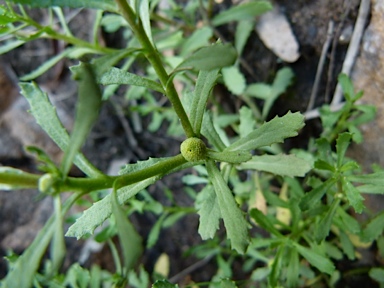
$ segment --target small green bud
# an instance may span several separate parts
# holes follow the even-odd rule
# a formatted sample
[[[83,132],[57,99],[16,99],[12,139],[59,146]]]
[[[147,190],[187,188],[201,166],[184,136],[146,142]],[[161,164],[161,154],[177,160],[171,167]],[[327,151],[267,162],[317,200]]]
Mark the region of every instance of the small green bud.
[[[207,149],[204,142],[200,139],[199,138],[191,137],[182,142],[180,148],[181,153],[184,158],[188,161],[192,162],[204,160],[206,159],[206,153]]]
[[[38,185],[40,192],[45,193],[47,194],[51,192],[54,184],[55,183],[55,179],[53,175],[51,174],[44,174],[44,175],[40,177]]]

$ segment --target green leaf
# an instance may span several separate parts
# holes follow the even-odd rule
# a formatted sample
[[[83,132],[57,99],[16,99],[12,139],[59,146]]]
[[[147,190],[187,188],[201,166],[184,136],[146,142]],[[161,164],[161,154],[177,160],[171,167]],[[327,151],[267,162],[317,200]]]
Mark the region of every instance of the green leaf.
[[[288,155],[281,154],[277,155],[269,155],[253,156],[251,160],[245,163],[243,163],[236,167],[241,170],[251,169],[268,172],[278,175],[284,176],[295,177],[303,177],[307,172],[311,170],[311,165],[305,160],[294,155]]]
[[[176,284],[173,284],[169,282],[166,280],[157,280],[152,286],[152,288],[177,288],[180,287]]]
[[[95,75],[91,65],[87,63],[82,62],[77,66],[72,67],[71,70],[74,74],[74,79],[79,81],[78,94],[78,98],[76,106],[76,111],[74,127],[70,137],[70,142],[64,151],[64,154],[61,165],[61,169],[63,176],[67,175],[71,167],[73,160],[85,141],[92,127],[97,120],[102,103],[102,94],[98,85],[96,82]]]
[[[226,67],[222,69],[222,74],[224,82],[226,86],[230,92],[236,95],[239,95],[243,93],[245,89],[246,85],[246,80],[244,76],[240,71],[238,67],[239,66],[229,66],[231,67]]]
[[[211,115],[207,110],[204,114],[203,121],[202,131],[201,131],[203,136],[208,139],[209,143],[214,146],[214,147],[220,151],[224,150],[226,146],[222,140],[215,127],[214,126]]]
[[[369,276],[376,281],[380,283],[384,283],[384,268],[380,268],[376,267],[375,268],[371,268],[369,272]]]
[[[354,89],[352,82],[348,76],[345,74],[343,73],[338,76],[338,81],[342,88],[344,95],[348,101],[350,101],[354,98],[355,94]]]
[[[349,260],[355,260],[355,255],[354,246],[349,237],[344,231],[340,229],[339,233],[340,243],[341,247],[343,251],[347,256]]]
[[[207,156],[215,161],[224,162],[235,164],[238,164],[249,161],[252,157],[252,155],[250,152],[243,150],[229,151],[219,152],[212,150],[208,149],[210,150],[207,150]]]
[[[63,126],[57,115],[56,110],[52,105],[49,100],[46,93],[45,93],[34,83],[19,83],[22,93],[29,103],[31,107],[31,112],[37,122],[42,128],[60,148],[64,151],[66,150],[69,144],[69,137],[67,132]],[[73,162],[86,174],[91,177],[95,177],[103,175],[100,171],[91,164],[82,154],[78,153]]]
[[[62,264],[66,254],[66,248],[65,244],[63,220],[62,211],[61,200],[58,194],[54,199],[54,206],[55,212],[54,216],[55,218],[54,227],[54,232],[50,249],[51,257],[52,261],[51,274],[52,276],[57,274]]]
[[[255,25],[255,23],[252,18],[251,20],[240,20],[236,28],[235,39],[235,47],[239,55],[241,55],[249,37],[254,29]]]
[[[240,21],[252,19],[255,17],[273,9],[272,4],[268,1],[258,1],[256,2],[249,2],[242,4],[233,6],[232,8],[225,10],[216,16],[212,19],[212,23],[215,27],[232,21]]]
[[[263,214],[260,210],[256,209],[252,209],[249,214],[261,227],[270,233],[278,237],[283,237],[281,233],[276,229],[274,225],[268,218],[268,217]]]
[[[33,71],[21,77],[20,80],[25,81],[33,80],[47,71],[55,65],[61,60],[63,59],[71,53],[74,49],[70,48],[69,48],[56,55],[50,59],[44,62],[43,64]]]
[[[279,281],[281,273],[283,262],[284,253],[286,248],[284,245],[280,245],[277,249],[277,251],[272,263],[271,267],[271,271],[268,278],[268,287],[279,287]]]
[[[51,216],[44,226],[33,241],[20,257],[15,261],[17,262],[12,265],[12,269],[8,273],[6,277],[3,281],[4,287],[31,287],[32,285],[33,279],[40,265],[40,262],[53,236],[55,228],[55,216]]]
[[[273,83],[271,87],[271,92],[269,96],[265,99],[265,102],[263,106],[262,115],[263,119],[265,119],[269,113],[272,106],[275,101],[282,93],[286,91],[287,88],[292,82],[294,75],[291,69],[287,67],[280,69],[277,73]]]
[[[365,193],[380,194],[384,194],[384,172],[375,172],[375,173],[360,175],[350,175],[348,176],[348,180],[352,182],[356,182],[366,184],[366,185],[357,186],[357,188],[360,192]]]
[[[217,199],[220,209],[221,215],[224,221],[224,225],[227,231],[227,236],[229,240],[230,238],[232,248],[236,250],[237,252],[242,254],[245,253],[248,243],[248,230],[247,223],[231,192],[216,165],[212,160],[206,161],[207,171],[210,179],[214,187],[216,193]]]
[[[376,239],[381,235],[382,235],[384,228],[384,211],[383,211],[370,220],[363,230],[362,233],[361,239],[365,242],[370,242]]]
[[[99,83],[103,85],[119,84],[122,85],[131,85],[143,87],[157,91],[161,93],[165,93],[163,88],[161,84],[147,78],[139,76],[135,74],[113,67],[113,68],[109,69],[106,73],[102,74],[98,80]]]
[[[152,34],[150,19],[149,2],[149,0],[141,0],[139,6],[140,4],[139,11],[139,15],[145,32],[152,45],[154,45]]]
[[[182,62],[176,69],[177,70],[185,69],[208,70],[212,70],[229,66],[233,65],[237,57],[237,53],[235,48],[230,44],[224,44],[218,43],[213,45],[201,48],[194,53],[189,57]]]
[[[334,216],[338,207],[339,207],[340,199],[335,199],[332,203],[330,207],[324,216],[323,215],[318,223],[316,228],[314,237],[316,242],[319,243],[325,239],[328,235],[332,225]]]
[[[95,203],[83,213],[81,217],[77,219],[75,223],[71,226],[69,228],[66,234],[67,237],[75,237],[78,239],[88,234],[93,234],[95,228],[101,225],[105,220],[111,216],[112,212],[111,201],[110,199],[111,195],[107,195],[106,197],[99,201]],[[123,204],[129,199],[150,185],[156,182],[157,177],[155,176],[131,185],[122,188],[118,190],[118,200],[120,204]]]
[[[340,133],[336,141],[337,160],[337,166],[340,167],[343,165],[344,157],[348,147],[349,146],[352,135],[349,133]]]
[[[218,77],[219,69],[215,69],[210,71],[200,71],[198,76],[196,85],[191,105],[190,112],[190,121],[196,135],[199,136],[203,120],[204,114],[205,109],[208,98],[209,97]]]
[[[165,217],[169,214],[165,213],[160,216],[160,217],[152,227],[150,232],[148,236],[147,242],[146,249],[149,249],[153,247],[156,243],[159,237],[162,226],[165,218]]]
[[[253,131],[256,124],[256,122],[255,118],[251,109],[246,106],[242,106],[239,111],[240,116],[239,133],[240,137],[243,137],[247,135]]]
[[[365,199],[362,196],[359,190],[349,181],[344,177],[342,179],[341,178],[342,182],[343,189],[350,204],[354,209],[357,213],[362,213],[365,208],[364,204],[363,203]]]
[[[140,236],[137,232],[134,227],[129,220],[124,210],[120,205],[118,199],[116,189],[113,189],[111,200],[112,212],[115,218],[121,247],[122,247],[124,260],[124,266],[127,272],[132,269],[141,255],[143,251],[142,240]]]
[[[244,137],[236,141],[226,148],[225,150],[231,151],[238,150],[250,150],[259,148],[264,146],[268,146],[275,143],[281,143],[286,138],[293,137],[298,135],[298,131],[304,126],[304,117],[298,112],[294,113],[288,112],[285,116],[281,117],[276,116],[275,118],[270,121],[263,124],[258,128]]]
[[[184,56],[194,51],[199,48],[209,45],[209,41],[213,34],[213,32],[211,28],[207,26],[203,27],[195,30],[191,35],[186,38],[184,43],[182,44],[181,49],[180,56]]]
[[[203,240],[210,239],[214,237],[215,233],[219,228],[219,221],[221,217],[220,209],[219,205],[214,189],[212,185],[207,185],[199,194],[195,205],[198,210],[199,217],[199,225],[198,232]]]
[[[237,288],[236,284],[232,281],[228,279],[222,279],[220,282],[220,288]]]
[[[333,263],[327,258],[320,254],[315,250],[307,248],[295,242],[291,243],[296,247],[297,251],[313,266],[320,270],[321,272],[326,273],[330,275],[335,271],[335,267]]]
[[[301,210],[304,211],[309,209],[317,205],[320,200],[323,196],[336,182],[334,179],[328,179],[328,180],[312,190],[304,195],[301,200],[299,205]]]
[[[337,214],[340,218],[342,223],[342,227],[339,227],[345,229],[351,233],[356,234],[360,233],[360,226],[359,222],[340,207],[339,207],[337,211]]]
[[[112,0],[12,0],[9,2],[25,5],[32,6],[30,7],[49,8],[55,6],[63,7],[76,8],[88,8],[105,10],[113,12],[117,12],[117,8],[115,2]]]
[[[26,42],[22,40],[15,40],[13,41],[9,41],[5,44],[0,45],[0,55],[4,54],[24,44]]]
[[[300,279],[299,276],[300,264],[299,259],[299,255],[296,248],[292,246],[290,250],[289,248],[288,257],[288,261],[289,265],[287,267],[287,273],[286,271],[287,277],[287,281],[288,287],[299,287],[298,283]]]

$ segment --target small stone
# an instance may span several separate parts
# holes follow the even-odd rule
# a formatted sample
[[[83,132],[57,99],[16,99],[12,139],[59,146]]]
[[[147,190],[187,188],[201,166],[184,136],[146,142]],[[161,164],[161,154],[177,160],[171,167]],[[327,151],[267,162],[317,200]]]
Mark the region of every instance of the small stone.
[[[256,30],[260,38],[267,48],[269,48],[273,53],[284,61],[290,63],[297,61],[300,56],[299,51],[299,45],[293,33],[290,25],[286,17],[277,9],[276,9],[261,15],[259,21],[256,26]]]

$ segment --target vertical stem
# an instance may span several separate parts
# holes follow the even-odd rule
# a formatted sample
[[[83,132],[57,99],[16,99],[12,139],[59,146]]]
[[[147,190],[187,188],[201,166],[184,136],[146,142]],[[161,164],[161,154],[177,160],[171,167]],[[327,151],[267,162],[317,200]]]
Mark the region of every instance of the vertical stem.
[[[153,46],[151,42],[147,36],[141,23],[137,16],[132,9],[125,0],[115,0],[120,9],[122,16],[125,18],[144,49],[145,56],[153,67],[165,91],[168,98],[172,104],[174,109],[180,120],[187,137],[194,137],[195,135],[192,126],[178,96],[177,92],[174,85],[164,67],[157,49]]]

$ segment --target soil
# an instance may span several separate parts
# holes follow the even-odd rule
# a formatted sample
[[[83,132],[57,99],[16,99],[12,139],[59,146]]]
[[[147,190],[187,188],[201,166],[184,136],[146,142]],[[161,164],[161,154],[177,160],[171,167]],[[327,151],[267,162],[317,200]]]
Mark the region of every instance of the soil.
[[[327,36],[327,27],[330,20],[334,21],[336,29],[339,33],[356,22],[359,0],[318,0],[300,1],[279,0],[275,2],[286,16],[299,43],[301,56],[294,64],[282,63],[258,38],[256,32],[248,43],[245,50],[244,59],[252,69],[252,73],[243,70],[249,81],[257,81],[270,82],[279,68],[286,66],[292,67],[296,77],[295,83],[289,89],[278,101],[270,115],[285,114],[288,110],[305,112],[313,84],[323,44]],[[15,78],[31,71],[60,50],[60,42],[47,40],[45,41],[34,41],[0,58],[0,165],[36,172],[36,164],[29,154],[23,151],[22,146],[32,144],[37,138],[41,146],[50,151],[55,161],[60,162],[61,152],[36,128],[30,119],[17,109],[26,109],[25,104],[18,94]],[[165,132],[167,127],[163,125],[156,133],[134,131],[131,115],[120,115],[115,105],[127,105],[118,97],[114,97],[104,106],[100,118],[83,150],[85,154],[100,170],[107,172],[113,161],[133,162],[157,156],[166,157],[177,153],[181,139],[167,136]],[[0,256],[6,255],[6,250],[11,248],[20,253],[26,248],[49,215],[53,205],[48,199],[36,200],[37,191],[0,191]],[[191,215],[180,220],[176,225],[162,232],[159,242],[143,256],[142,262],[150,272],[159,254],[166,253],[171,260],[170,276],[176,275],[198,261],[193,257],[187,258],[183,256],[190,248],[202,242],[197,233],[198,215]],[[70,61],[64,61],[38,79],[38,83],[46,89],[56,104],[68,128],[72,126],[76,87],[69,75],[67,67],[71,65]],[[326,94],[334,90],[337,75],[341,68],[348,44],[335,41],[333,61],[326,61],[325,73],[318,94],[327,96],[317,98],[315,107],[330,101]],[[168,187],[175,197],[175,202],[182,206],[192,205],[192,200],[182,191],[183,187],[181,182],[182,172],[166,177],[148,190],[151,196],[164,202],[168,201],[164,195],[164,188]],[[287,144],[287,149],[291,147],[306,147],[308,138],[319,134],[319,120],[313,120],[308,122],[301,134]],[[180,284],[191,279],[195,281],[208,281],[215,270],[213,260],[185,275],[180,276]],[[71,25],[83,39],[88,39],[93,12],[83,11],[85,17],[75,17]],[[145,240],[151,228],[157,220],[153,214],[135,215],[133,220]],[[100,252],[92,254],[86,264],[96,263],[105,268],[114,269],[108,247],[104,247]],[[84,242],[68,239],[68,258],[65,265],[74,262]],[[230,95],[225,95],[219,101],[228,101],[222,105],[233,110],[238,100]],[[353,282],[355,278],[345,279],[345,287],[375,287],[373,283],[356,286]],[[117,37],[104,38],[107,44],[114,47],[121,47]],[[6,266],[4,260],[0,260],[0,277],[5,276]],[[44,19],[48,16],[39,10],[33,11],[38,19]],[[230,29],[225,31],[227,39],[234,38]],[[80,172],[73,168],[72,175],[83,176]],[[131,127],[130,136],[124,127],[127,123]],[[17,119],[22,119],[23,126],[16,126]],[[143,126],[146,127],[148,119],[143,117]],[[128,140],[132,135],[138,144]],[[35,130],[33,137],[24,136]],[[220,93],[228,93],[217,87]],[[236,278],[247,277],[239,274]]]

